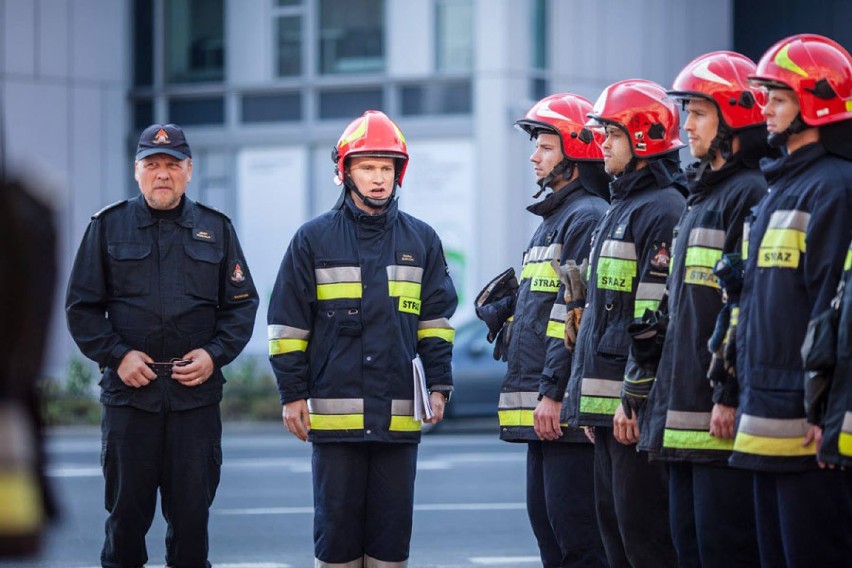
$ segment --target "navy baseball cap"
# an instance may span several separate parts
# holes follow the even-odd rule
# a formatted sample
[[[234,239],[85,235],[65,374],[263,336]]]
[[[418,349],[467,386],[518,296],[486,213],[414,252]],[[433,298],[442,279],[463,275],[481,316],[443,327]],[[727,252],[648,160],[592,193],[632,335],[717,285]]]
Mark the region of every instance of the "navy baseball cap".
[[[135,159],[139,160],[155,154],[166,154],[181,160],[191,158],[191,151],[181,128],[175,124],[153,124],[145,129],[140,136]]]

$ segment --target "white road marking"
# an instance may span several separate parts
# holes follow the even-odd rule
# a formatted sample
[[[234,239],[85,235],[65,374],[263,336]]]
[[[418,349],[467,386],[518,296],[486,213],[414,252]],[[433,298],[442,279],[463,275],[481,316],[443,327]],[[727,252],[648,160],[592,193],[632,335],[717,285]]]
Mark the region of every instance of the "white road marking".
[[[489,565],[493,566],[498,565],[515,566],[520,563],[526,563],[535,564],[541,561],[539,557],[535,556],[507,556],[505,557],[473,557],[469,558],[471,563],[479,565]]]
[[[526,510],[526,503],[450,503],[446,504],[414,504],[414,511],[485,511],[508,510]],[[210,513],[221,515],[277,515],[314,514],[314,507],[267,507],[265,508],[250,508],[212,509]]]

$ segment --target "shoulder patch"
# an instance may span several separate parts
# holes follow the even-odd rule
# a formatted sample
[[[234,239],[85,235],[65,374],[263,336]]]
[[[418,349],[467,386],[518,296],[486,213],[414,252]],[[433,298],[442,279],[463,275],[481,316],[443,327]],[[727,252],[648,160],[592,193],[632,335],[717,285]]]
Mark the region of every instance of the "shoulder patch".
[[[128,202],[126,198],[125,200],[120,200],[106,206],[97,212],[92,215],[91,219],[96,219],[103,215],[103,214]]]
[[[220,215],[230,222],[231,220],[228,215],[217,209],[213,207],[197,201],[195,203],[202,208]]]

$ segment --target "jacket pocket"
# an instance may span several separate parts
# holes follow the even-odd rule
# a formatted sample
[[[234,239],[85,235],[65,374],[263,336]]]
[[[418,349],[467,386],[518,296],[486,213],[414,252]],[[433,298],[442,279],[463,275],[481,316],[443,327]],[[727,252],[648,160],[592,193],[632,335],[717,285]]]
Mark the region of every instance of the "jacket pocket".
[[[151,257],[152,245],[148,243],[117,242],[108,244],[107,249],[109,260],[112,283],[115,295],[120,297],[133,296],[140,296],[149,294],[150,288],[151,268]]]
[[[192,242],[184,245],[186,257],[186,265],[184,273],[186,290],[188,294],[198,297],[214,301],[218,300],[220,280],[219,274],[221,261],[224,255],[223,251],[208,243]]]

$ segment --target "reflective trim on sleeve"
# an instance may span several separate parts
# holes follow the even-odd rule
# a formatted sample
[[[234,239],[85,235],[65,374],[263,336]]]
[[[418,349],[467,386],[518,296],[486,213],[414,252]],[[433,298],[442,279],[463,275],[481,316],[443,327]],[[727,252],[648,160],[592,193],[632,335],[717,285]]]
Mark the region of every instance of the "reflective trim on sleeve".
[[[554,303],[552,307],[546,331],[546,336],[558,339],[563,339],[565,332],[565,325],[567,317],[567,306],[563,304]]]
[[[838,449],[841,454],[845,456],[852,456],[852,411],[847,411],[844,416],[838,442]]]
[[[361,267],[353,266],[322,268],[315,269],[315,276],[317,284],[317,296],[318,300],[348,299],[358,299],[362,297],[361,276]]]
[[[722,258],[725,236],[724,231],[719,229],[695,228],[690,233],[685,261],[684,282],[688,284],[706,286],[718,289],[719,285],[717,279],[713,273],[713,269],[718,260]]]
[[[439,318],[437,319],[420,321],[418,324],[417,339],[419,341],[429,337],[436,337],[449,343],[453,343],[455,331],[447,318]]]
[[[534,427],[534,418],[533,413],[538,401],[538,392],[526,391],[518,392],[500,393],[498,404],[498,413],[499,423],[501,427],[523,426],[528,427]]]
[[[419,431],[423,428],[420,420],[415,420],[413,416],[414,412],[414,401],[410,399],[393,399],[391,403],[391,416],[389,428],[390,431],[407,431],[405,432]]]
[[[295,351],[306,351],[311,331],[284,325],[274,324],[268,326],[269,350],[269,355],[273,356]]]
[[[593,414],[614,415],[621,401],[621,393],[622,381],[591,378],[583,378],[581,385],[580,411],[583,413]]]
[[[709,434],[711,413],[707,412],[693,412],[668,410],[667,414],[663,442],[663,447],[678,449],[712,450],[729,451],[733,449],[734,440],[715,437]]]
[[[634,318],[642,318],[646,309],[653,311],[657,310],[666,290],[666,284],[660,283],[640,282],[637,288],[634,306]]]
[[[784,457],[812,455],[816,455],[816,444],[810,444],[803,447],[802,442],[807,430],[807,423],[805,418],[788,419],[778,419],[758,417],[743,414],[740,420],[734,444],[734,451],[747,454]]]
[[[741,255],[743,261],[747,260],[748,256],[749,237],[750,229],[750,222],[745,221],[743,225],[742,241],[741,248]]]
[[[848,270],[852,269],[852,246],[850,246],[850,248],[847,252],[847,253],[844,264],[844,271],[848,271]]]

